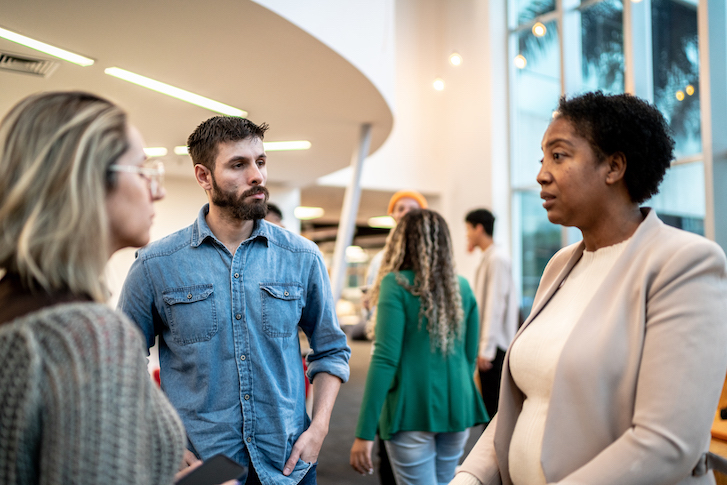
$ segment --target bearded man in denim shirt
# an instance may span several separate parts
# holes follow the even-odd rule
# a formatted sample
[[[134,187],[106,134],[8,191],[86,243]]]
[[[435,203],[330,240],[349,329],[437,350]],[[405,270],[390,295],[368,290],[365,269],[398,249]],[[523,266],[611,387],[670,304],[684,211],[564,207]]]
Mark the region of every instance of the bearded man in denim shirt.
[[[121,291],[119,306],[142,330],[150,348],[159,334],[161,385],[185,422],[191,451],[203,460],[220,453],[250,467],[246,484],[316,484],[315,466],[341,383],[348,379],[350,350],[337,321],[329,280],[320,252],[312,242],[265,221],[268,200],[266,157],[262,140],[268,125],[258,126],[246,119],[218,116],[203,122],[188,139],[189,152],[193,161],[196,179],[208,196],[209,203],[203,206],[194,224],[140,250]],[[312,419],[306,413],[303,371],[297,327],[307,335],[312,351],[308,357],[308,376],[314,388]]]

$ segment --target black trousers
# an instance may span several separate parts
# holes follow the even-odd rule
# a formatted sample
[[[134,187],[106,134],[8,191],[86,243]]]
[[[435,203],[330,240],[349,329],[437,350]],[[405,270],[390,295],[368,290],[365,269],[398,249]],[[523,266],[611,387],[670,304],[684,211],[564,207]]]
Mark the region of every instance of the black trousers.
[[[379,480],[381,485],[396,485],[395,479],[384,443],[377,434],[376,438],[379,458]]]
[[[497,348],[496,354],[492,368],[488,371],[479,373],[482,395],[485,406],[490,418],[494,417],[497,411],[500,387],[500,382],[505,354],[504,350]]]

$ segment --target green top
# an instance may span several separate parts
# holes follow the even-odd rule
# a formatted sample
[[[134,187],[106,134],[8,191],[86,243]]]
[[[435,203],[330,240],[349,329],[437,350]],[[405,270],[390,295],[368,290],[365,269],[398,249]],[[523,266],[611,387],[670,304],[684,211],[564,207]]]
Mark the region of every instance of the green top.
[[[419,325],[420,298],[413,295],[398,283],[394,273],[389,273],[382,279],[377,307],[376,340],[368,373],[364,397],[355,436],[365,440],[373,440],[378,429],[382,439],[387,440],[398,431],[457,432],[489,420],[480,395],[474,383],[474,372],[478,347],[478,315],[476,301],[468,282],[460,275],[459,280],[464,316],[463,338],[455,342],[452,354],[445,357],[440,350],[432,350],[425,320]],[[405,270],[400,272],[411,285],[414,279],[413,271]]]

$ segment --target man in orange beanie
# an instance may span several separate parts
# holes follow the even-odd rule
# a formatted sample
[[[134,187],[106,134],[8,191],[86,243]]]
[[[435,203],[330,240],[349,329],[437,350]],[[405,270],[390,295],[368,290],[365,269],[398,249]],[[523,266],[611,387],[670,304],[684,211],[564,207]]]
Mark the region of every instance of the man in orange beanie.
[[[397,224],[405,214],[414,209],[428,209],[427,199],[418,192],[411,190],[402,190],[393,194],[388,205],[387,214],[392,217]],[[382,250],[372,258],[366,276],[366,283],[367,287],[372,286],[376,278],[385,252]]]

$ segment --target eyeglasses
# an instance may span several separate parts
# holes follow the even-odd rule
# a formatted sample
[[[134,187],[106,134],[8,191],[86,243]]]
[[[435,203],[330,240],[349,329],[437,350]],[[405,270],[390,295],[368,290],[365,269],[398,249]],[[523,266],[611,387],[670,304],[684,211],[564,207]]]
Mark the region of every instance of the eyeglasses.
[[[161,197],[163,193],[164,172],[165,173],[163,162],[159,160],[148,163],[144,166],[128,165],[122,165],[114,164],[109,167],[110,171],[118,172],[137,173],[146,179],[149,183],[151,194],[153,198]]]

